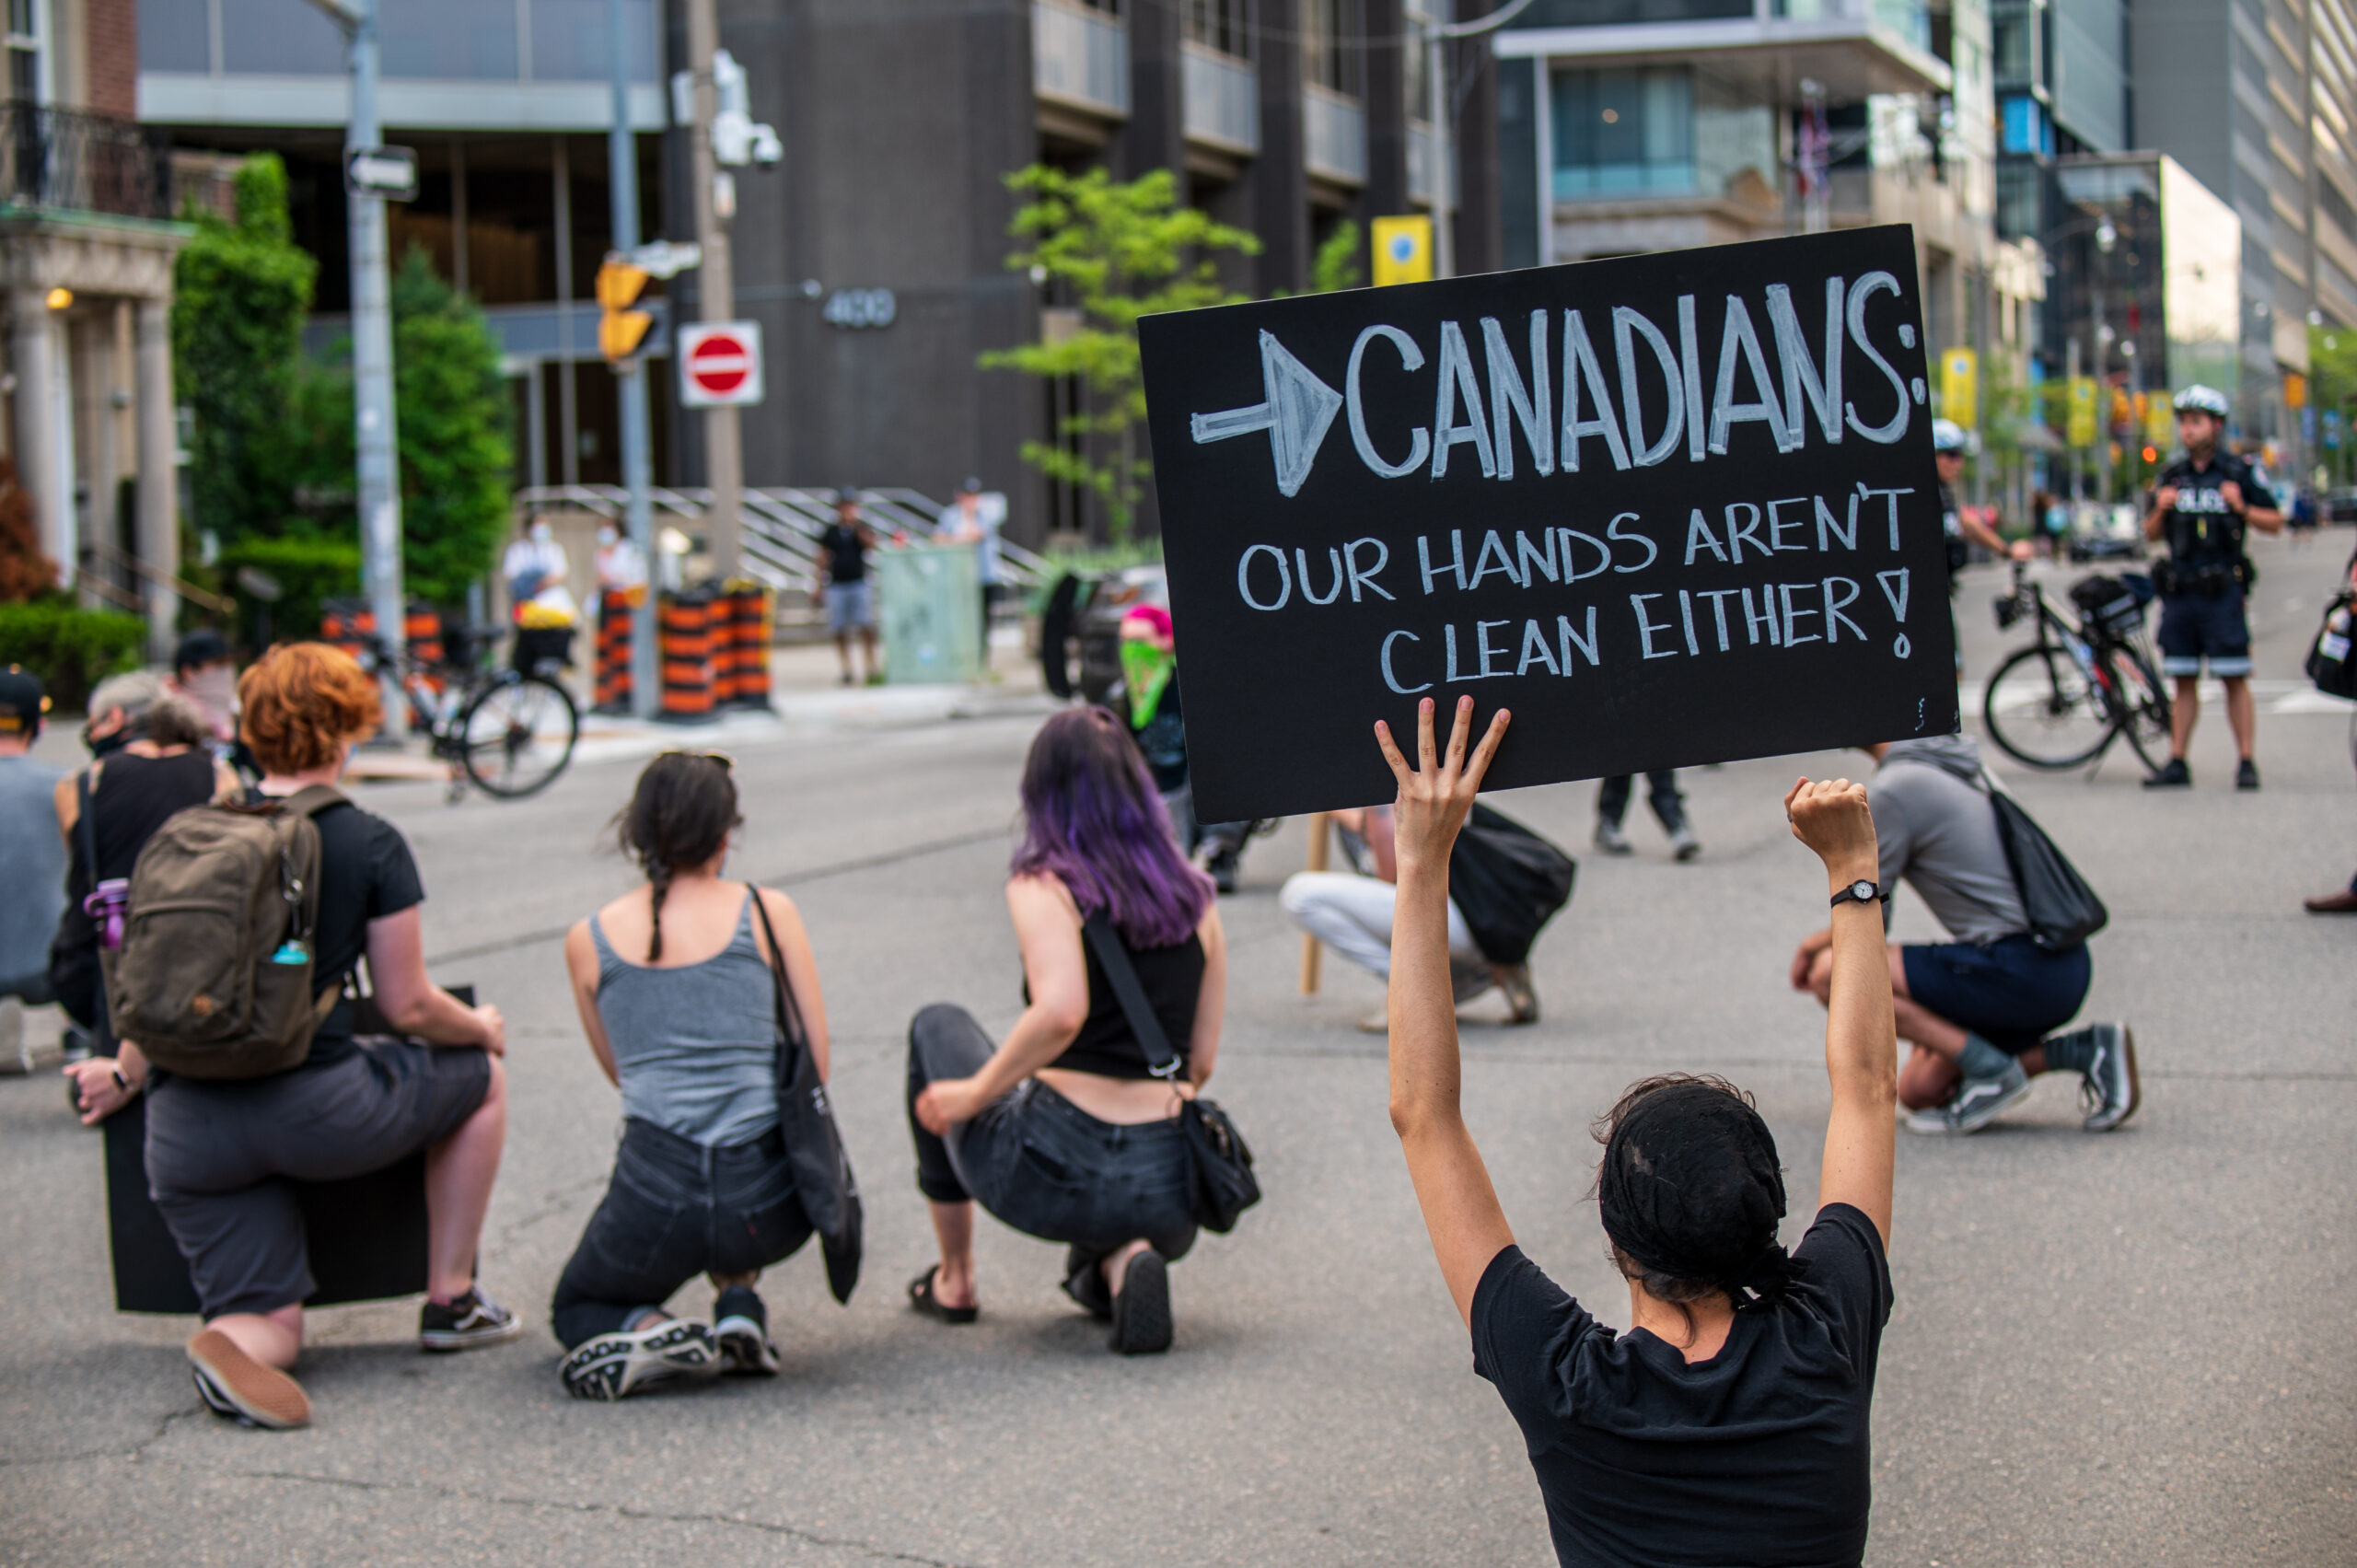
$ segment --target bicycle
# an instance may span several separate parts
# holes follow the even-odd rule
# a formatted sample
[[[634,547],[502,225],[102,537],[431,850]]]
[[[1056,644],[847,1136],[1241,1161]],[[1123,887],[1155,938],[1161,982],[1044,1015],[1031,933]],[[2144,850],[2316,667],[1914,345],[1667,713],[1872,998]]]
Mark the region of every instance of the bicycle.
[[[463,798],[467,781],[497,798],[523,798],[549,786],[568,766],[579,736],[579,714],[571,696],[551,672],[552,660],[540,660],[529,673],[487,666],[496,635],[471,627],[447,628],[444,638],[449,657],[423,667],[379,637],[370,643],[371,668],[392,670],[409,707],[411,728],[429,738],[431,755],[450,764],[449,800]]]
[[[2007,656],[1986,685],[1982,713],[1988,734],[2007,755],[2030,767],[2059,772],[2097,760],[2122,736],[2151,771],[2166,761],[2171,728],[2171,702],[2142,640],[2144,610],[2152,596],[2149,580],[2131,575],[2084,578],[2070,590],[2077,616],[2053,603],[2039,587],[2026,582],[2025,563],[2016,562],[2012,568],[2013,589],[1992,603],[1999,627],[2007,630],[2026,616],[2034,617],[2036,641]]]

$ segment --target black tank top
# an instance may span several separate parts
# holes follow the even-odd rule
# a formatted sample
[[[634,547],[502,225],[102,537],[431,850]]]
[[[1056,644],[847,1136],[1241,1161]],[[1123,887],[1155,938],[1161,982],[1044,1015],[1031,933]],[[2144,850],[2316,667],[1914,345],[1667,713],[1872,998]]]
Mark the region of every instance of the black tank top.
[[[1125,1017],[1119,999],[1094,950],[1084,940],[1090,1008],[1079,1031],[1066,1050],[1051,1066],[1119,1079],[1144,1079],[1152,1076],[1145,1053]],[[1147,1001],[1174,1051],[1186,1063],[1206,960],[1200,935],[1190,933],[1182,943],[1164,947],[1136,948],[1123,941]],[[1027,981],[1024,999],[1030,1001]]]
[[[178,755],[153,759],[121,750],[105,759],[88,802],[97,863],[95,877],[84,862],[82,835],[77,828],[72,845],[72,884],[79,893],[87,893],[98,879],[128,878],[140,851],[157,828],[181,809],[210,801],[215,792],[215,760],[208,749],[197,748]]]

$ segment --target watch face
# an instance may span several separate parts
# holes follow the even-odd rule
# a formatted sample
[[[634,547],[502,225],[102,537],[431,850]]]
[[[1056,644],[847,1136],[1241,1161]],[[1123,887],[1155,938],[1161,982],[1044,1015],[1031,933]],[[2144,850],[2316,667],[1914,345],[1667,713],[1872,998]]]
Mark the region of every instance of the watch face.
[[[1862,880],[1852,884],[1850,889],[1851,895],[1860,902],[1871,901],[1875,899],[1876,890],[1875,883]]]

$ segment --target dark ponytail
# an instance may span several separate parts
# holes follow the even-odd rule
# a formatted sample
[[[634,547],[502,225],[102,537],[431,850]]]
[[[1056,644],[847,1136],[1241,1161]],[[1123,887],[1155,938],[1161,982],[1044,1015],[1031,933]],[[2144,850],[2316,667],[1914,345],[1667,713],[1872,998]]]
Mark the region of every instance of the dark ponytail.
[[[650,883],[652,918],[648,963],[659,962],[662,953],[661,910],[675,873],[706,864],[724,850],[730,833],[743,823],[729,764],[715,756],[669,751],[656,757],[640,775],[631,803],[614,819],[613,829],[621,848],[640,865]]]

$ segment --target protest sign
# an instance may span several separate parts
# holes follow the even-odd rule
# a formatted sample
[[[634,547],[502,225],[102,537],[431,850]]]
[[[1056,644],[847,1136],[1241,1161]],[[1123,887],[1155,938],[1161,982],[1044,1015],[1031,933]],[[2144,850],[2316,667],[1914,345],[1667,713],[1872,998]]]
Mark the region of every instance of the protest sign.
[[[1394,788],[1370,733],[1377,717],[1411,737],[1419,697],[1513,708],[1515,721],[1490,776],[1502,788],[1954,731],[1959,726],[1948,588],[1910,229],[1889,226],[1147,317],[1140,324],[1158,500],[1186,703],[1195,811],[1205,820],[1274,816],[1387,799]]]

